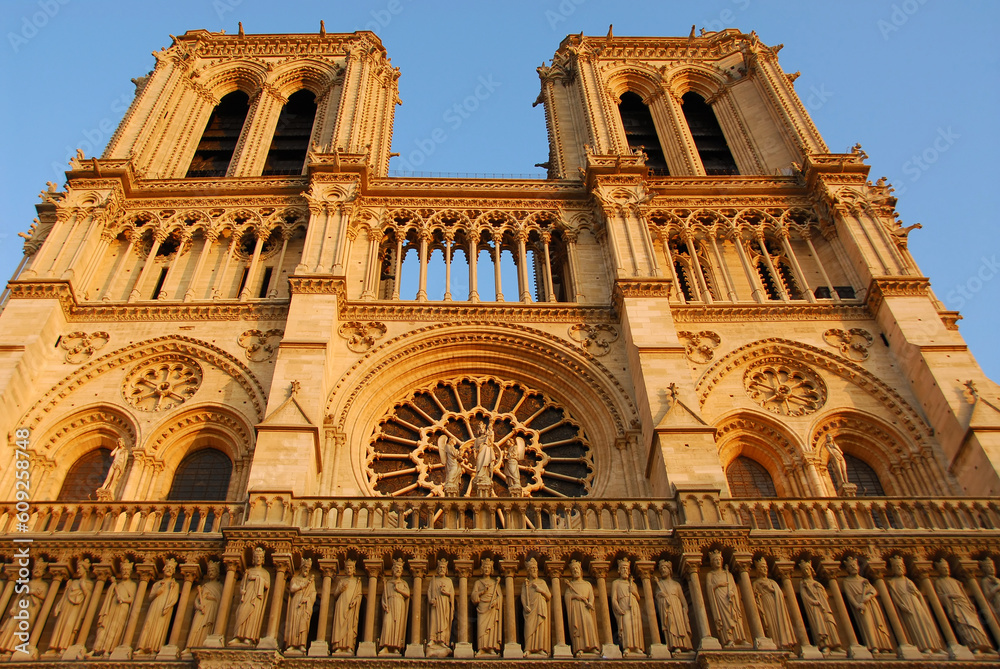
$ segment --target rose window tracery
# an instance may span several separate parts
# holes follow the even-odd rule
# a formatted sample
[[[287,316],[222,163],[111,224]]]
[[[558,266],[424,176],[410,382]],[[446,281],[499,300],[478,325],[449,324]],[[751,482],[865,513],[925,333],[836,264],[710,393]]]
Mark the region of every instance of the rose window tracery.
[[[197,362],[189,358],[178,356],[172,356],[165,358],[154,358],[135,367],[126,377],[122,389],[123,396],[128,403],[141,411],[159,411],[171,409],[181,404],[193,396],[201,385],[203,374],[201,367]]]
[[[366,469],[370,484],[378,493],[388,496],[493,496],[576,497],[589,495],[594,472],[591,448],[581,426],[564,409],[543,394],[520,383],[490,377],[443,380],[413,392],[393,406],[375,427],[367,452]],[[453,437],[455,468],[450,489],[446,489],[447,449],[448,437]],[[513,458],[517,460],[518,481],[512,480]]]
[[[790,416],[800,416],[815,412],[825,404],[827,393],[826,385],[815,372],[805,367],[794,366],[786,363],[778,363],[762,362],[747,369],[744,375],[744,387],[749,398],[765,409],[776,414]]]

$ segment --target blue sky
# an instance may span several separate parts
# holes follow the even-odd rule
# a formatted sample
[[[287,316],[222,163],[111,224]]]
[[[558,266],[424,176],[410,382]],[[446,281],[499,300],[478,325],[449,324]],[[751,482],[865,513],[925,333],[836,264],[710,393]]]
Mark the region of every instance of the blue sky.
[[[995,36],[1000,24],[1000,3],[933,0],[794,2],[747,0],[606,3],[595,0],[540,0],[536,2],[424,2],[416,0],[276,2],[252,0],[183,0],[131,3],[96,0],[5,0],[0,6],[0,80],[5,94],[0,102],[0,144],[6,157],[0,168],[0,276],[9,277],[22,256],[17,232],[28,228],[45,181],[63,182],[62,169],[76,146],[98,155],[133,96],[131,78],[145,75],[155,64],[150,52],[170,43],[169,35],[200,28],[235,32],[241,20],[247,33],[316,32],[323,18],[330,33],[374,29],[402,72],[393,146],[416,169],[438,172],[534,173],[533,164],[547,159],[543,109],[530,107],[540,89],[535,68],[551,56],[566,33],[605,34],[613,22],[615,35],[688,35],[693,23],[700,28],[755,30],[767,44],[784,43],[779,62],[787,72],[802,71],[795,86],[832,151],[844,151],[859,141],[869,155],[873,179],[885,174],[896,187],[903,224],[923,223],[910,237],[911,251],[941,300],[964,315],[959,328],[989,376],[1000,380],[1000,349],[993,338],[1000,327],[1000,241],[994,207],[986,204],[997,188],[1000,53]],[[452,109],[487,81],[489,93],[474,112],[459,117]]]

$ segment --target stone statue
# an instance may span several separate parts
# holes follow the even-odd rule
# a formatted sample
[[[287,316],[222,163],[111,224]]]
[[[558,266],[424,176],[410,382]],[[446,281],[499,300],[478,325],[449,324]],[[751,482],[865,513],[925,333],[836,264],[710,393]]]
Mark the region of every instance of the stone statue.
[[[472,603],[476,605],[477,613],[477,657],[496,657],[502,648],[502,592],[499,578],[492,578],[493,568],[493,562],[489,559],[484,559],[481,566],[482,570],[482,577],[475,583],[470,596]]]
[[[828,461],[832,466],[833,471],[835,472],[838,480],[834,482],[836,487],[839,489],[844,485],[849,483],[846,462],[843,452],[835,442],[831,434],[827,433],[825,441],[825,446],[828,456]]]
[[[573,653],[575,658],[592,657],[600,657],[601,643],[598,636],[595,612],[593,586],[582,578],[582,564],[578,561],[572,560],[569,565],[572,579],[566,582],[566,591],[564,595],[565,608]]]
[[[220,564],[216,561],[209,561],[207,565],[207,582],[196,587],[194,601],[194,613],[186,646],[192,648],[203,646],[207,636],[212,633],[222,596],[223,587],[219,580],[220,572]]]
[[[145,622],[137,646],[137,651],[143,653],[156,654],[162,647],[166,639],[174,609],[179,599],[180,587],[174,576],[176,569],[176,562],[173,558],[166,560],[163,570],[163,577],[152,586],[149,592],[151,600],[146,613]]]
[[[393,563],[391,570],[391,578],[383,578],[383,590],[381,604],[383,610],[382,629],[380,637],[379,656],[399,656],[405,647],[405,636],[410,589],[406,582],[402,579],[403,565],[403,559],[396,559]]]
[[[893,646],[884,615],[878,601],[877,591],[868,580],[860,576],[858,560],[852,556],[845,557],[842,564],[848,575],[841,583],[846,602],[852,611],[856,622],[862,634],[862,639],[868,650],[874,654],[891,651]]]
[[[100,656],[108,656],[121,643],[123,634],[128,620],[131,607],[135,597],[137,586],[131,579],[134,564],[128,560],[122,560],[118,580],[113,575],[110,580],[103,604],[98,615],[98,627],[91,655]]]
[[[448,577],[448,561],[440,558],[437,563],[437,569],[434,575],[429,579],[427,595],[429,610],[427,633],[428,640],[425,653],[426,657],[448,657],[451,653],[451,630],[455,607],[455,597],[453,581]]]
[[[765,557],[759,557],[754,564],[756,577],[752,583],[754,597],[766,635],[775,643],[778,648],[787,648],[795,645],[796,641],[791,621],[780,585],[768,576],[769,568]]]
[[[360,605],[363,594],[363,588],[361,580],[356,575],[355,560],[345,560],[345,575],[339,578],[333,591],[332,595],[336,600],[333,616],[333,631],[331,641],[332,655],[353,655],[356,646]]]
[[[892,600],[898,610],[899,616],[907,635],[916,647],[925,653],[943,650],[944,645],[926,602],[916,586],[905,574],[905,567],[901,556],[896,555],[890,558],[890,576],[885,580]]]
[[[304,558],[301,563],[299,573],[293,576],[289,584],[289,601],[286,613],[285,635],[286,653],[293,651],[304,655],[307,649],[308,635],[313,609],[317,596],[315,577],[311,572],[312,568],[312,558]]]
[[[934,586],[943,609],[954,625],[959,640],[973,651],[979,652],[992,650],[992,646],[980,621],[977,611],[968,597],[961,583],[950,575],[950,564],[943,557],[934,564],[939,577],[935,581]]]
[[[693,648],[688,608],[681,584],[672,578],[672,563],[667,560],[660,560],[658,564],[660,577],[656,582],[656,589],[655,598],[660,618],[660,622],[664,637],[664,641],[671,651],[680,650],[689,650]]]
[[[458,448],[458,440],[451,434],[439,436],[437,443],[440,458],[445,466],[444,482],[443,486],[445,496],[459,496],[461,492],[460,487],[461,483],[462,471],[460,460],[460,452]]]
[[[129,452],[124,439],[118,438],[116,448],[111,452],[112,462],[103,484],[98,490],[98,492],[104,492],[109,499],[113,498],[118,484],[124,474],[128,459]]]
[[[985,557],[980,560],[979,564],[982,575],[981,586],[984,596],[997,618],[1000,619],[1000,579],[996,575],[996,570],[994,561],[990,557]]]
[[[263,621],[268,592],[270,585],[270,575],[263,566],[265,555],[264,549],[258,545],[253,552],[253,566],[248,569],[244,575],[240,590],[240,603],[236,612],[236,624],[234,633],[235,641],[234,645],[244,645],[255,644],[259,641],[261,626]]]
[[[523,456],[525,449],[525,443],[522,437],[519,436],[512,439],[508,439],[508,446],[505,452],[504,472],[505,480],[510,491],[519,491],[521,487],[520,480],[520,476],[519,461]]]
[[[480,434],[476,440],[477,451],[476,458],[476,483],[477,489],[487,490],[487,488],[492,489],[493,471],[493,466],[495,459],[494,447],[495,439],[492,423],[484,429],[480,425]]]
[[[618,563],[619,578],[614,581],[611,586],[611,600],[612,608],[616,616],[620,644],[624,657],[645,656],[641,613],[638,590],[630,571],[630,562],[622,558]]]
[[[812,631],[815,645],[823,652],[839,648],[841,644],[836,622],[826,589],[821,583],[814,578],[814,569],[812,563],[807,560],[801,560],[798,566],[803,575],[799,589],[801,600]]]
[[[740,595],[732,575],[728,570],[723,569],[721,552],[717,550],[709,553],[711,570],[707,573],[705,584],[710,609],[720,641],[724,647],[731,647],[738,644],[743,645],[747,643],[744,630],[743,614],[740,602]]]
[[[537,561],[533,557],[526,562],[527,577],[522,586],[520,596],[524,618],[524,649],[525,657],[532,658],[547,658],[551,651],[551,626],[549,618],[551,593],[545,580],[539,577],[539,571]]]
[[[85,610],[85,605],[93,589],[94,585],[88,576],[91,564],[89,559],[83,558],[77,562],[77,574],[78,578],[69,580],[59,603],[55,608],[56,623],[51,635],[49,649],[59,651],[65,650],[74,644]]]
[[[43,579],[48,564],[40,559],[36,559],[33,568],[31,580],[27,584],[27,591],[12,600],[5,623],[0,628],[0,652],[13,653],[24,641],[15,634],[23,632],[20,623],[26,623],[28,630],[33,629],[38,613],[48,592],[49,586]],[[20,613],[27,610],[27,618],[14,618]],[[21,602],[26,598],[28,602],[27,609],[21,608]]]

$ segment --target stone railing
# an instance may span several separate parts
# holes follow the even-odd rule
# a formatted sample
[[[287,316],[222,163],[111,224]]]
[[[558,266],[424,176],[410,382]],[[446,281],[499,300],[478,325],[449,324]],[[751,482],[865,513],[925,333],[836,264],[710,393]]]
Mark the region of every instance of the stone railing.
[[[23,532],[57,535],[80,533],[129,533],[144,534],[167,533],[219,533],[222,527],[242,524],[245,507],[243,503],[209,502],[31,502],[28,521],[22,525],[14,502],[0,503],[0,534]]]
[[[247,525],[283,525],[306,530],[383,532],[433,530],[543,532],[572,534],[595,532],[637,533],[666,531],[678,525],[677,505],[673,500],[655,499],[622,499],[618,500],[575,498],[571,499],[509,498],[299,498],[283,492],[253,493],[249,501]]]

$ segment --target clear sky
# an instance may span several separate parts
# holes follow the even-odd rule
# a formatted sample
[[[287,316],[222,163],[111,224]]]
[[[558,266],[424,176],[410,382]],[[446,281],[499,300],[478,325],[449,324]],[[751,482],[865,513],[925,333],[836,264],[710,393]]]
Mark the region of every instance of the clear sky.
[[[103,0],[4,0],[0,5],[0,85],[0,146],[5,157],[0,168],[0,276],[9,277],[20,260],[22,244],[16,233],[28,228],[45,181],[64,182],[65,163],[77,147],[99,155],[133,96],[132,78],[146,74],[155,64],[150,52],[170,43],[169,35],[200,28],[235,33],[240,20],[248,33],[316,32],[323,18],[328,32],[375,31],[402,72],[393,146],[416,169],[439,172],[540,173],[533,165],[548,159],[543,109],[530,107],[540,88],[535,68],[550,57],[567,33],[606,34],[611,23],[617,35],[682,36],[698,28],[755,30],[766,44],[785,44],[779,59],[786,72],[802,71],[794,85],[832,151],[844,151],[859,141],[869,155],[873,179],[885,174],[896,187],[903,224],[923,223],[910,237],[910,249],[941,300],[964,315],[959,328],[990,377],[1000,381],[1000,243],[995,205],[986,205],[997,190],[1000,49],[995,35],[1000,27],[1000,2],[923,0],[808,2],[717,0],[696,3],[557,0],[486,2],[433,2],[418,0],[331,1],[197,0],[114,2]],[[485,79],[491,91],[475,112],[458,119],[450,108],[472,94]],[[429,140],[437,128],[446,133],[443,142]]]

